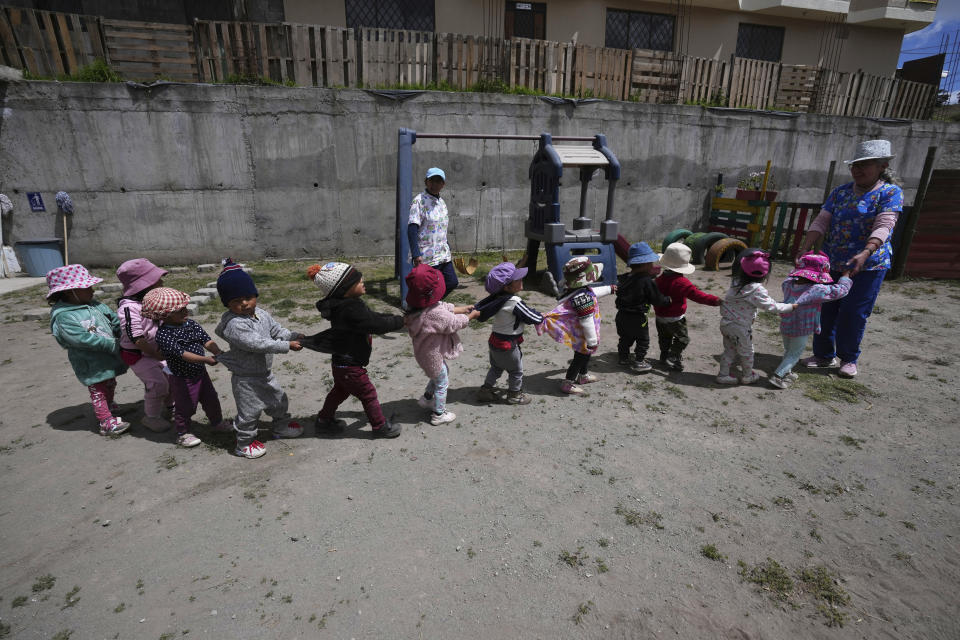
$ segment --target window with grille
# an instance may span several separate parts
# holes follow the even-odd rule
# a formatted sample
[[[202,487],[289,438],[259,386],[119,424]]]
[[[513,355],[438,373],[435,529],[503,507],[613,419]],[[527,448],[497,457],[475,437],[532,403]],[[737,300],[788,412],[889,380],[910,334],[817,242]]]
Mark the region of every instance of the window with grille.
[[[546,3],[516,2],[506,2],[504,17],[504,34],[505,38],[518,37],[536,39],[545,39]]]
[[[781,27],[741,23],[738,30],[738,35],[735,55],[739,57],[777,62],[781,60],[785,29]]]
[[[628,49],[649,49],[667,51],[673,51],[674,41],[675,16],[663,14],[607,9],[606,17],[605,47]]]
[[[422,31],[435,31],[435,0],[345,0],[345,5],[347,26],[351,28],[368,27],[376,28],[403,29]]]

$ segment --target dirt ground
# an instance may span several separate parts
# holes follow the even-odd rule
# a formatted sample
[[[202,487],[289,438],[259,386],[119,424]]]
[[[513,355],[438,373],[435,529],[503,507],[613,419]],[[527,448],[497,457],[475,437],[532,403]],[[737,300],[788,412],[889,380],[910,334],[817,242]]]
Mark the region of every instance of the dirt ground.
[[[403,332],[376,339],[370,371],[386,411],[405,429],[397,440],[371,440],[360,405],[353,399],[342,407],[350,429],[339,439],[315,439],[311,422],[330,384],[328,356],[307,351],[278,356],[274,368],[307,432],[301,439],[267,441],[268,455],[252,462],[229,455],[230,441],[207,431],[201,411],[197,431],[205,445],[187,451],[138,425],[143,388],[131,373],[120,378],[118,397],[134,426],[128,434],[110,439],[98,436],[89,400],[43,320],[20,321],[22,310],[44,306],[40,287],[0,297],[0,382],[5,398],[0,416],[0,526],[6,551],[0,565],[0,637],[23,638],[657,638],[958,638],[960,558],[958,329],[960,283],[910,280],[885,284],[865,337],[860,376],[853,382],[803,370],[796,387],[782,392],[765,384],[724,388],[714,382],[720,345],[717,309],[691,304],[688,315],[692,340],[682,373],[631,374],[616,366],[613,298],[604,298],[601,349],[591,368],[602,377],[583,398],[564,397],[557,390],[570,353],[529,330],[524,345],[528,406],[482,405],[474,397],[487,367],[487,324],[461,331],[466,352],[451,365],[450,408],[460,416],[454,424],[432,427],[415,401],[426,382]],[[311,333],[326,327],[312,308],[315,288],[253,264],[263,303],[292,328]],[[776,318],[760,318],[755,326],[758,368],[769,373],[781,356]],[[396,296],[386,263],[366,262],[372,307],[385,311]],[[729,274],[696,271],[693,282],[720,295]],[[227,416],[234,412],[227,372],[212,370]],[[183,289],[215,279],[193,273],[167,280]],[[220,310],[214,302],[197,317],[211,333]],[[453,295],[459,302],[477,298],[482,287],[475,280]],[[777,264],[768,289],[776,293],[789,265]],[[552,306],[550,297],[530,292],[529,303],[544,311]]]

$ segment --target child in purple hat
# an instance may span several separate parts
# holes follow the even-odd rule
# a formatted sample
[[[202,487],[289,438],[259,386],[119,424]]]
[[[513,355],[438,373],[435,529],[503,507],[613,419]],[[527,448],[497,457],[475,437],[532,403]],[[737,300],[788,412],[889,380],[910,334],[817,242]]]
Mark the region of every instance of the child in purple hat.
[[[501,374],[507,370],[509,380],[506,402],[515,405],[527,405],[531,399],[522,392],[523,373],[521,344],[523,340],[524,325],[535,325],[543,322],[543,316],[535,310],[527,306],[518,294],[523,289],[523,279],[528,272],[528,268],[518,268],[510,262],[502,262],[490,270],[485,282],[485,289],[491,295],[476,304],[475,308],[480,311],[479,320],[484,321],[493,318],[492,332],[488,340],[490,367],[477,398],[482,402],[493,402],[499,400],[495,385]]]
[[[116,273],[123,287],[121,296],[117,302],[117,313],[120,318],[120,356],[144,385],[144,417],[141,423],[154,432],[164,432],[173,425],[163,415],[165,410],[171,415],[173,409],[168,377],[164,371],[165,363],[155,339],[159,323],[142,315],[142,302],[145,295],[152,289],[163,286],[163,278],[168,272],[158,267],[146,258],[138,258],[122,263]]]
[[[435,426],[452,422],[456,419],[456,414],[446,410],[446,397],[449,380],[449,371],[446,362],[459,356],[463,349],[457,330],[467,327],[469,320],[479,317],[480,313],[471,306],[457,306],[441,301],[446,291],[444,279],[441,273],[427,265],[422,264],[413,268],[406,277],[408,292],[406,299],[408,311],[404,322],[412,339],[415,359],[427,375],[429,380],[423,395],[418,401],[419,406],[431,410],[430,423]]]
[[[830,274],[830,260],[824,253],[808,253],[798,259],[799,267],[790,273],[782,284],[784,302],[796,304],[796,309],[793,313],[781,316],[781,331],[784,348],[784,355],[780,364],[770,376],[769,381],[775,388],[786,389],[798,376],[791,372],[805,349],[809,335],[820,334],[820,315],[821,307],[824,302],[841,299],[848,294],[852,285],[848,270],[844,272],[836,284]]]

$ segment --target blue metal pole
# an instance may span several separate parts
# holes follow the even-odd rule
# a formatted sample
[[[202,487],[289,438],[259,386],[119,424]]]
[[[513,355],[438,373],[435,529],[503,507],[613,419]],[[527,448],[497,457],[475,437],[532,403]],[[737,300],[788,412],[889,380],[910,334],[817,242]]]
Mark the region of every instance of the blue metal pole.
[[[405,278],[412,268],[409,243],[407,233],[409,210],[412,200],[412,146],[416,140],[416,131],[405,128],[400,128],[398,134],[396,201],[395,258],[395,277],[399,277],[401,292],[401,305],[405,306],[407,287]]]

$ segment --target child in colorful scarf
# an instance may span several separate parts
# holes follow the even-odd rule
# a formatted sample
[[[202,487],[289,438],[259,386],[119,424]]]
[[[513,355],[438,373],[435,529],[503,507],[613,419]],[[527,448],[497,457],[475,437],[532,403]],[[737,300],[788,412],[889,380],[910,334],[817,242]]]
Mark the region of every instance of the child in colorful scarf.
[[[573,359],[560,386],[562,393],[578,395],[586,392],[580,385],[598,381],[597,376],[588,372],[590,357],[599,347],[601,317],[598,298],[617,291],[616,285],[593,287],[589,284],[600,281],[603,265],[592,263],[588,256],[577,256],[570,259],[563,268],[566,291],[559,299],[555,308],[543,314],[544,321],[536,327],[539,334],[547,333],[558,342],[567,345],[574,351]]]

